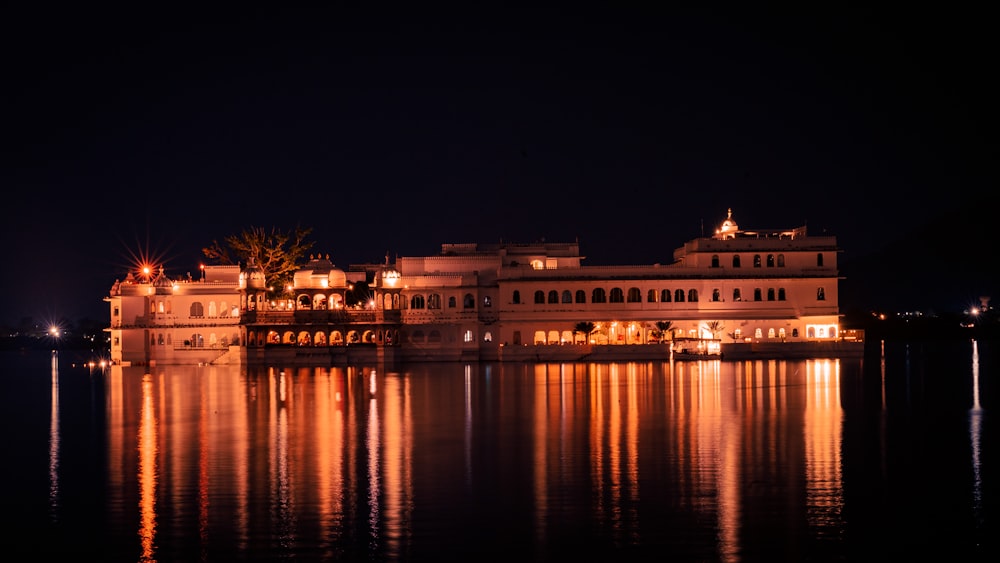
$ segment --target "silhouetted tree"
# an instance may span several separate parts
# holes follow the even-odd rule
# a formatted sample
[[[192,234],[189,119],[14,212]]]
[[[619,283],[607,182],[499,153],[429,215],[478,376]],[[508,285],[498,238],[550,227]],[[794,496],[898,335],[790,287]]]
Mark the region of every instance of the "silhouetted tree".
[[[574,333],[583,333],[585,337],[585,343],[589,343],[589,335],[594,332],[596,326],[595,323],[588,321],[581,321],[576,324],[574,328]]]
[[[655,323],[660,332],[660,337],[661,341],[665,339],[664,337],[667,336],[666,340],[672,340],[672,321],[658,321]]]
[[[269,297],[273,297],[284,292],[286,285],[291,282],[294,273],[301,265],[300,263],[315,243],[306,240],[312,229],[299,227],[287,232],[274,228],[268,232],[265,228],[251,226],[239,234],[227,236],[223,244],[214,239],[210,246],[201,249],[207,260],[221,265],[234,264],[255,265],[263,270],[268,288]]]
[[[712,334],[714,338],[718,338],[718,334],[723,331],[725,327],[721,321],[716,320],[706,323],[706,327]]]

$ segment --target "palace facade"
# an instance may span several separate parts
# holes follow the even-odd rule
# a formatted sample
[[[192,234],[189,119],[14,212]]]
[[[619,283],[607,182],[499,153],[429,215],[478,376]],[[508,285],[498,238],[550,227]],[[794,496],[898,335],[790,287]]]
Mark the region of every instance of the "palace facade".
[[[443,244],[439,254],[339,269],[326,257],[315,256],[299,271],[281,299],[269,299],[263,272],[253,267],[207,266],[201,280],[170,280],[161,272],[144,280],[133,276],[115,284],[108,299],[111,305],[112,361],[134,363],[202,363],[219,362],[336,364],[363,360],[430,361],[621,359],[669,358],[670,342],[712,343],[727,354],[759,352],[785,356],[794,350],[835,350],[844,339],[840,326],[836,237],[808,235],[806,228],[741,230],[730,213],[711,236],[692,239],[676,250],[669,265],[586,266],[578,243]],[[371,292],[366,302],[348,306],[348,292],[362,280]]]

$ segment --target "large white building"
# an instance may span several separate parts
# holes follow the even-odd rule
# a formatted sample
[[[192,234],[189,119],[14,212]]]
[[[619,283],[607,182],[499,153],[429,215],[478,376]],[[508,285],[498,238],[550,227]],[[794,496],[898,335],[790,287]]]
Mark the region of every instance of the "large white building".
[[[668,265],[586,266],[578,243],[443,244],[439,255],[397,258],[396,262],[355,267],[345,273],[326,258],[316,257],[295,274],[292,286],[280,300],[268,299],[263,273],[251,267],[242,272],[209,270],[219,283],[202,280],[168,284],[160,275],[141,285],[130,279],[112,289],[112,360],[139,362],[234,361],[236,353],[243,362],[334,363],[358,360],[553,360],[669,357],[668,341],[719,342],[726,353],[788,355],[797,350],[843,353],[838,300],[838,251],[835,236],[809,236],[806,228],[743,230],[730,215],[711,236],[693,239],[674,251],[674,262]],[[372,298],[365,303],[347,307],[346,293],[359,281],[367,281]]]
[[[240,342],[240,317],[239,298],[240,266],[204,266],[198,279],[187,277],[169,279],[162,268],[153,271],[149,266],[141,266],[138,272],[129,272],[124,280],[117,280],[105,300],[110,306],[110,324],[111,362],[118,364],[192,364],[213,362]]]

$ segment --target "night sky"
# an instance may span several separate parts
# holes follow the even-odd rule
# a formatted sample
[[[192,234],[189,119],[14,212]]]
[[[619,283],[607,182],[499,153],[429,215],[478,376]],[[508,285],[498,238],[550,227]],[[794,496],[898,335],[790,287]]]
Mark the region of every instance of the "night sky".
[[[6,244],[0,298],[0,322],[15,324],[22,318],[106,318],[105,295],[138,253],[163,258],[169,276],[196,273],[204,246],[252,226],[281,229],[312,228],[313,252],[328,254],[337,266],[434,253],[446,242],[580,241],[586,265],[670,263],[675,247],[716,227],[730,207],[742,228],[807,228],[838,236],[843,262],[868,258],[951,210],[967,209],[972,220],[993,221],[996,213],[996,42],[986,14],[876,10],[791,13],[788,9],[706,13],[601,11],[549,14],[497,2],[488,11],[434,16],[430,13],[361,15],[345,11],[194,13],[157,13],[8,9],[0,21],[2,56],[2,236]]]

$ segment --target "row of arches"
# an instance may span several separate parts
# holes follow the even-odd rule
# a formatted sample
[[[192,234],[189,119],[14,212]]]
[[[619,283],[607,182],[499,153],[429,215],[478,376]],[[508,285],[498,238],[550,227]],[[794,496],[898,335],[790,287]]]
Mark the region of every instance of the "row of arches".
[[[231,306],[225,301],[209,301],[207,307],[201,301],[194,301],[188,305],[188,316],[191,318],[216,318],[239,317],[239,309],[235,306]],[[171,299],[150,300],[150,314],[173,314],[173,303]]]
[[[197,348],[214,347],[226,347],[230,345],[238,345],[240,340],[237,334],[228,335],[224,334],[220,335],[212,332],[207,335],[197,332],[177,337],[184,339],[177,343],[185,347]],[[173,334],[169,332],[164,333],[151,333],[149,343],[150,347],[159,346],[173,346],[176,341]]]
[[[408,308],[419,310],[423,309],[436,310],[442,308],[442,298],[440,294],[436,293],[425,294],[410,294],[408,302]],[[466,293],[462,298],[462,309],[474,309],[476,305],[475,298],[472,293]],[[458,300],[456,296],[449,296],[446,302],[447,308],[453,309],[458,307]],[[484,306],[489,307],[493,304],[488,296],[484,298]]]
[[[780,267],[785,267],[785,258],[784,254],[767,254],[765,258],[758,254],[754,254],[752,258],[752,266],[755,268],[761,268],[764,264],[767,268]],[[742,267],[742,259],[740,254],[734,254],[731,259],[732,268],[738,268]],[[719,255],[713,255],[711,259],[711,267],[716,268],[721,267],[721,260]],[[823,267],[824,263],[824,257],[823,253],[816,253],[816,267]]]
[[[396,345],[405,343],[416,344],[433,344],[445,341],[441,331],[436,329],[423,330],[418,328],[412,331],[388,330],[377,329],[317,331],[305,330],[268,330],[266,334],[262,331],[250,331],[247,336],[248,346],[259,347],[266,345],[324,346],[345,346],[355,344],[363,344]],[[473,332],[468,330],[461,336],[464,342],[469,343],[475,340]],[[492,333],[488,331],[483,335],[484,341],[492,341]]]
[[[587,304],[587,294],[582,288],[573,292],[565,288],[564,290],[535,290],[533,297],[534,304]],[[637,287],[629,288],[627,292],[617,286],[606,293],[604,287],[591,290],[590,303],[639,303],[643,301],[641,290]],[[645,301],[648,303],[699,302],[699,293],[697,289],[673,289],[647,289]],[[752,301],[786,301],[787,293],[785,287],[777,288],[753,288]],[[743,292],[741,288],[733,288],[730,300],[736,302],[743,302]],[[725,300],[721,290],[717,288],[712,290],[711,301],[716,302]],[[511,296],[514,304],[521,304],[521,293],[516,289]],[[825,301],[825,288],[819,287],[816,294],[817,301]]]

